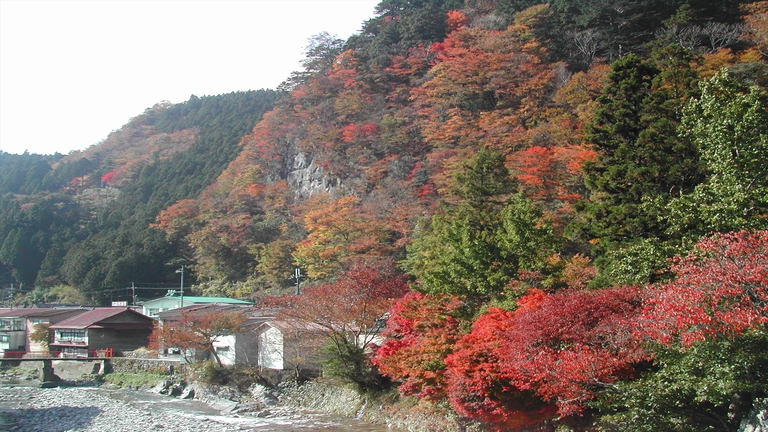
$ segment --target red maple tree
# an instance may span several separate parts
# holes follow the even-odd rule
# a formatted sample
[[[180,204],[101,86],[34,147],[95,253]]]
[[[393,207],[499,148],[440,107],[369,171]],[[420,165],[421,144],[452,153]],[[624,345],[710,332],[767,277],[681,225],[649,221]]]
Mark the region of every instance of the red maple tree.
[[[358,261],[353,263],[348,270],[341,273],[335,282],[309,286],[299,295],[270,299],[269,303],[281,309],[280,317],[315,324],[334,342],[341,343],[349,342],[361,349],[367,349],[374,340],[383,324],[381,319],[396,300],[404,295],[408,288],[406,277],[395,270],[393,262],[388,259],[378,261]]]
[[[664,344],[678,343],[687,347],[698,341],[710,338],[731,337],[768,322],[768,231],[741,231],[727,234],[718,234],[701,240],[688,256],[675,258],[675,264],[670,268],[676,275],[675,280],[656,288],[654,294],[648,301],[642,315],[641,334]]]
[[[430,400],[436,400],[445,396],[446,379],[445,370],[445,359],[453,350],[454,345],[461,335],[460,321],[456,316],[458,311],[463,305],[462,301],[453,296],[430,296],[411,291],[391,308],[386,330],[382,333],[385,339],[373,360],[381,373],[400,382],[399,391],[404,395],[411,395]]]
[[[502,368],[500,355],[504,355],[500,349],[507,334],[513,331],[514,316],[516,312],[511,312],[491,307],[486,314],[477,319],[470,333],[464,336],[456,343],[455,351],[446,358],[448,383],[447,393],[450,404],[459,414],[485,422],[497,430],[513,430],[532,425],[554,416],[557,410],[556,405],[543,402],[530,388],[521,389],[510,384],[512,377]],[[531,295],[524,303],[536,303],[539,299]],[[542,291],[534,290],[538,294],[544,295]]]
[[[651,359],[652,355],[633,334],[633,320],[640,311],[646,291],[638,287],[621,287],[595,291],[566,291],[547,295],[538,307],[522,308],[514,314],[514,320],[504,342],[499,349],[502,369],[511,384],[520,389],[531,389],[545,401],[555,403],[561,416],[580,414],[585,408],[584,403],[611,386],[616,381],[634,376],[636,365]]]
[[[477,320],[471,331],[456,343],[455,350],[446,360],[448,367],[448,394],[452,405],[459,413],[485,421],[502,428],[537,422],[557,412],[562,416],[579,415],[585,408],[585,403],[607,389],[616,381],[634,376],[637,365],[651,359],[652,355],[633,334],[633,319],[640,311],[645,290],[637,287],[624,287],[597,291],[566,290],[552,295],[534,289],[518,301],[519,308],[511,312],[493,309]]]

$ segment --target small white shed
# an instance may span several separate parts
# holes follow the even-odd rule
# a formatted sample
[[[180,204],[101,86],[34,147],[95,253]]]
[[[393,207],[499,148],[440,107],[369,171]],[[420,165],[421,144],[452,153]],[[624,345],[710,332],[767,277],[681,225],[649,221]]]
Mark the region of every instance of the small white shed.
[[[316,324],[295,320],[271,320],[263,323],[254,329],[259,346],[258,363],[261,368],[280,370],[290,369],[299,370],[320,370],[318,349],[328,342],[326,329]]]

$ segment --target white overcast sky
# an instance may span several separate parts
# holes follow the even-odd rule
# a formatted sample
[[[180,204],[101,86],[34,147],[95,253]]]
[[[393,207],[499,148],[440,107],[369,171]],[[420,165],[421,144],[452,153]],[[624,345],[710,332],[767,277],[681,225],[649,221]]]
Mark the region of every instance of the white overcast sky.
[[[199,96],[276,87],[294,71],[298,70],[310,37],[325,31],[344,40],[361,29],[363,23],[373,17],[378,0],[325,0],[155,1],[146,0],[122,1],[107,0],[71,1],[0,0],[0,150],[9,153],[66,154],[98,143],[149,107],[164,100],[176,103],[186,101],[193,94]]]

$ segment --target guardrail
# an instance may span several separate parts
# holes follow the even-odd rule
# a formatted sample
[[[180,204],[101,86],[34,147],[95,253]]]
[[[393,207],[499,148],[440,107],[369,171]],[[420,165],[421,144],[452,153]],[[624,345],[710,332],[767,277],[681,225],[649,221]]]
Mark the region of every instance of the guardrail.
[[[113,357],[113,348],[107,348],[100,350],[66,351],[59,350],[43,351],[22,351],[12,350],[0,352],[0,360],[39,360],[56,359],[79,360],[89,360],[109,358]]]

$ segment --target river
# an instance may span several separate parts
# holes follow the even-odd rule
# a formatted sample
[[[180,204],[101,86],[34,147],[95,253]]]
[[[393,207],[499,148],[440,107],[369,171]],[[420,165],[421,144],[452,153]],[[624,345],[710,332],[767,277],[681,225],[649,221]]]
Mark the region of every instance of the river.
[[[107,389],[95,387],[68,387],[44,389],[25,382],[7,382],[0,382],[0,431],[17,432],[109,432],[162,431],[185,432],[208,431],[280,431],[287,432],[338,431],[381,432],[390,430],[385,426],[368,424],[358,420],[312,412],[305,412],[273,407],[253,414],[234,414],[222,412],[200,401],[180,399],[147,392],[123,389]]]

